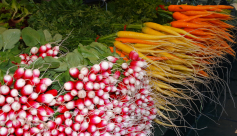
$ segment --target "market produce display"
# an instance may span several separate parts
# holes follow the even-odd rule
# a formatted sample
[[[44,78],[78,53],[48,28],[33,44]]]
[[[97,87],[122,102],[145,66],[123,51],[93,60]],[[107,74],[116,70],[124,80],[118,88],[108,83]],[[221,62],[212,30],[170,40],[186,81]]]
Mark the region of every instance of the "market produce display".
[[[162,6],[162,1],[151,1],[151,3],[140,0],[134,4],[124,0],[124,4],[139,6],[130,13],[128,8],[112,11],[113,4],[124,7],[115,1],[111,2],[111,7],[105,11],[99,7],[85,6],[82,1],[64,1],[58,0],[36,4],[32,2],[28,6],[33,7],[29,21],[31,27],[26,27],[21,29],[7,29],[0,26],[0,135],[20,136],[43,135],[64,136],[68,135],[77,136],[141,136],[152,135],[154,125],[172,128],[180,135],[178,127],[190,127],[188,126],[177,126],[174,122],[178,117],[185,123],[184,116],[178,107],[192,110],[200,107],[192,107],[193,102],[199,100],[202,106],[205,95],[196,85],[201,84],[207,88],[207,92],[212,94],[210,100],[220,104],[218,97],[215,97],[214,89],[222,89],[226,91],[224,87],[229,85],[217,75],[214,68],[218,68],[221,62],[228,61],[225,56],[230,55],[235,56],[235,51],[231,48],[234,41],[231,30],[235,27],[225,22],[234,19],[227,13],[227,9],[232,9],[232,6],[217,5],[196,6],[186,5],[176,5]],[[163,24],[156,22],[157,18],[163,16],[169,19],[161,19]],[[125,17],[126,12],[132,14]],[[151,8],[146,12],[147,7]]]

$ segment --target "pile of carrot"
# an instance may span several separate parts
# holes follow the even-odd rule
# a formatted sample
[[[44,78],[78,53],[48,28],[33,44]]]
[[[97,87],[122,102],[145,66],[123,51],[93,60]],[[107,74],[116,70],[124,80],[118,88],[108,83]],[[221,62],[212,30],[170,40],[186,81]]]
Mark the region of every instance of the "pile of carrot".
[[[198,5],[199,6],[181,5],[170,5],[167,10],[174,12],[173,17],[176,21],[171,22],[172,27],[181,28],[185,31],[196,36],[197,38],[193,38],[186,35],[187,38],[191,38],[197,42],[195,43],[200,43],[209,49],[214,50],[213,52],[216,52],[218,56],[223,56],[227,54],[229,54],[233,56],[235,56],[235,52],[231,47],[232,44],[229,43],[234,43],[233,39],[233,35],[229,34],[230,30],[234,28],[234,26],[227,23],[225,21],[229,20],[227,21],[233,20],[232,16],[228,14],[224,14],[223,8],[224,9],[233,9],[233,7],[232,6],[220,5],[213,6],[213,5],[204,6]]]
[[[235,27],[223,21],[233,19],[230,15],[223,13],[223,9],[229,9],[233,7],[229,6],[225,6],[221,5],[217,6],[210,5],[206,6],[170,5],[167,10],[174,12],[173,17],[176,21],[171,22],[171,26],[162,25],[151,22],[144,23],[141,32],[124,31],[120,31],[111,36],[116,36],[114,43],[117,53],[127,61],[126,55],[135,50],[143,60],[149,63],[149,65],[146,71],[150,79],[150,84],[153,88],[153,92],[152,96],[155,101],[158,116],[154,121],[162,126],[173,127],[179,132],[176,125],[172,121],[177,118],[171,118],[171,116],[175,115],[181,118],[183,117],[182,113],[176,107],[183,106],[189,110],[192,109],[191,105],[193,100],[197,98],[201,101],[205,97],[196,86],[198,84],[202,84],[208,88],[210,81],[214,81],[224,86],[224,81],[215,74],[214,68],[218,67],[220,62],[227,59],[224,57],[228,54],[235,56],[235,52],[231,47],[231,43],[235,42],[232,40],[233,36],[228,32]],[[189,105],[184,105],[182,100],[186,100]],[[216,97],[212,97],[213,101],[218,101]],[[114,52],[113,47],[110,47],[111,51]],[[214,87],[213,85],[210,90]]]

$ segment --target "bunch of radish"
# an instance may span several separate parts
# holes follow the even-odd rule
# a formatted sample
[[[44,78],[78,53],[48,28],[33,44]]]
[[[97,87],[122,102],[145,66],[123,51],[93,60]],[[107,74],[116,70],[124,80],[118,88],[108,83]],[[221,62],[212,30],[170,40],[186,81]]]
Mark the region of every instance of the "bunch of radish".
[[[120,136],[124,135],[129,136],[144,136],[150,134],[152,125],[151,124],[152,120],[156,118],[157,109],[154,106],[154,102],[150,96],[149,96],[151,89],[149,85],[149,80],[144,70],[147,65],[145,61],[138,57],[137,52],[131,52],[130,57],[131,61],[130,64],[126,63],[119,64],[115,62],[119,59],[112,56],[107,57],[108,61],[103,61],[98,64],[93,65],[89,70],[86,66],[80,69],[72,68],[69,71],[70,75],[76,80],[72,81],[69,81],[64,84],[64,89],[66,90],[66,94],[60,96],[56,99],[56,103],[60,105],[57,110],[61,114],[56,117],[50,134],[64,136],[64,135],[87,136]],[[114,65],[119,65],[116,69],[112,69]]]
[[[55,46],[52,48],[51,44],[48,43],[48,44],[43,45],[38,48],[36,47],[32,47],[30,51],[30,54],[20,54],[19,56],[21,59],[21,64],[28,64],[28,65],[32,63],[34,61],[40,57],[45,58],[43,57],[49,56],[53,56],[51,57],[57,58],[57,56],[59,52],[59,46]]]
[[[51,107],[56,104],[55,96],[57,96],[58,91],[54,89],[52,90],[47,90],[51,85],[53,81],[48,78],[40,78],[40,71],[37,69],[30,69],[18,68],[15,72],[13,76],[7,74],[4,76],[4,80],[5,84],[0,86],[0,136],[12,135],[16,135],[18,136],[22,135],[27,136],[34,135],[40,132],[40,128],[36,127],[43,123],[44,125],[48,121],[53,118],[54,111]]]
[[[132,62],[122,63],[119,59],[112,56],[107,57],[107,62],[106,60],[94,65],[90,68],[84,67],[79,70],[78,68],[70,68],[69,73],[74,80],[66,82],[63,87],[64,89],[59,95],[57,90],[51,88],[51,90],[48,89],[53,81],[48,78],[40,78],[40,73],[38,69],[30,69],[18,68],[13,76],[5,75],[4,80],[5,84],[0,87],[0,135],[8,135],[27,136],[34,135],[39,136],[43,135],[52,136],[67,136],[65,135],[76,136],[145,136],[151,133],[152,120],[156,118],[157,111],[154,105],[154,102],[150,96],[151,88],[149,84],[149,80],[144,70],[148,64],[138,56],[137,52],[131,52],[129,56]]]

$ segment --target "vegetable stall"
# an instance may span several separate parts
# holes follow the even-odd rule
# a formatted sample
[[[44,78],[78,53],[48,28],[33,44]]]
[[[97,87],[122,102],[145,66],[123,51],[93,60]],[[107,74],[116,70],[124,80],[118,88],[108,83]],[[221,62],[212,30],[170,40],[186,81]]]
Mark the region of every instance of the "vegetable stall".
[[[227,22],[236,19],[228,13],[234,7],[225,5],[171,5],[160,0],[112,1],[107,3],[106,8],[99,5],[87,5],[80,1],[65,0],[35,2],[31,0],[11,1],[3,0],[0,4],[1,9],[0,40],[0,107],[0,135],[20,136],[41,135],[64,136],[68,135],[79,136],[146,136],[154,133],[153,127],[173,129],[178,135],[182,135],[181,127],[191,127],[187,122],[184,126],[180,126],[174,123],[178,118],[185,123],[185,114],[180,111],[184,109],[201,113],[198,109],[204,106],[204,101],[207,99],[220,105],[218,97],[228,85],[226,81],[217,75],[216,68],[221,68],[221,62],[229,62],[227,56],[235,57],[233,46],[235,42],[233,32],[236,27]],[[198,89],[203,85],[206,89],[205,93]],[[195,105],[196,101],[200,102],[199,106]],[[15,25],[10,25],[13,21]]]

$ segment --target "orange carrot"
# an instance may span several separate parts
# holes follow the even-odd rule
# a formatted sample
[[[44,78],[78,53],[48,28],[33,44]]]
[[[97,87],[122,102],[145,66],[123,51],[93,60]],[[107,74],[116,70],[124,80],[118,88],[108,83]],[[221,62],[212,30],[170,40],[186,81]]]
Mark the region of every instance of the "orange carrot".
[[[136,43],[147,44],[154,45],[158,45],[158,43],[156,43],[144,40],[139,39],[127,38],[117,38],[114,40],[119,41],[123,43]]]
[[[209,76],[205,71],[201,70],[202,71],[198,71],[198,74],[202,76],[207,77]]]
[[[172,15],[174,19],[179,20],[185,19],[189,18],[189,17],[179,12],[174,12],[173,15]]]
[[[174,59],[171,57],[162,57],[150,56],[146,56],[149,58],[154,61],[159,60],[165,60]]]
[[[180,12],[183,14],[187,16],[191,16],[200,15],[205,15],[209,13],[213,13],[214,12],[202,11],[186,11],[184,12]]]
[[[210,14],[206,15],[201,15],[189,16],[189,17],[185,19],[179,20],[177,21],[184,21],[185,22],[195,19],[202,17],[208,16]]]
[[[116,48],[116,53],[120,55],[120,57],[121,57],[126,61],[128,61],[128,59],[125,55],[125,54],[120,51],[119,52]],[[109,47],[111,52],[113,53],[114,52],[113,47]]]
[[[215,27],[210,25],[204,24],[205,25],[199,24],[186,22],[178,21],[174,21],[172,22],[171,23],[172,27],[183,28],[208,28]]]
[[[215,35],[215,34],[208,32],[202,31],[204,30],[190,28],[185,28],[182,30],[184,30],[194,35]]]
[[[211,8],[212,7],[220,9],[234,9],[234,7],[233,6],[221,5],[197,5],[199,8],[199,6],[202,7],[210,7]]]
[[[168,5],[168,10],[173,12],[176,11],[181,11],[179,12],[186,11],[195,11],[193,10],[198,11],[202,11],[207,10],[214,11],[218,11],[218,8],[216,7],[212,7],[198,6],[184,5],[170,5],[169,7]]]

